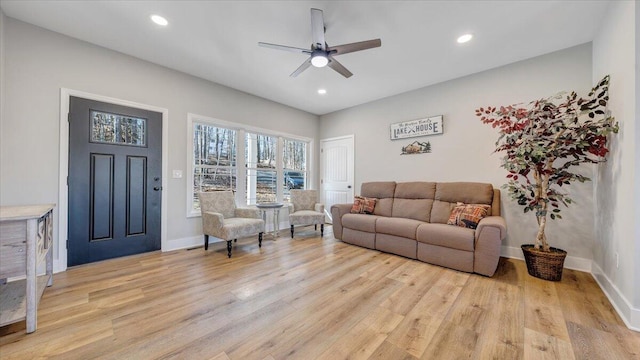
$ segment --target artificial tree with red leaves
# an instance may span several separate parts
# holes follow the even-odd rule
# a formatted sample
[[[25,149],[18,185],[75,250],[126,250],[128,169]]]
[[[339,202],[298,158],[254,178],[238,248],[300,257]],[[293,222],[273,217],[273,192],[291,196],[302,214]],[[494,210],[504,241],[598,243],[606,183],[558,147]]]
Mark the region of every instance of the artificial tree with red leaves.
[[[585,182],[591,179],[572,170],[583,163],[598,163],[604,161],[607,153],[607,135],[618,132],[618,126],[607,110],[609,78],[608,74],[591,90],[586,98],[579,98],[575,92],[560,94],[530,102],[525,108],[519,104],[499,107],[478,108],[475,112],[482,122],[498,129],[500,135],[496,143],[495,152],[505,152],[501,166],[508,171],[508,183],[504,185],[510,197],[524,207],[524,212],[534,211],[538,225],[538,229],[535,242],[535,250],[550,251],[545,234],[547,215],[552,219],[561,219],[560,203],[567,207],[573,201],[559,189],[573,181]]]

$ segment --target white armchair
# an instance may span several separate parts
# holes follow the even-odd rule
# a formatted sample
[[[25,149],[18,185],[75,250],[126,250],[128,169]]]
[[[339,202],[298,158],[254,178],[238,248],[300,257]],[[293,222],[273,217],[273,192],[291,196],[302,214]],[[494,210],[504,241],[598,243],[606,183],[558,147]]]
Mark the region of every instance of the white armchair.
[[[198,193],[202,217],[202,221],[204,238],[204,249],[208,250],[209,235],[226,240],[227,244],[228,257],[231,258],[232,242],[240,238],[258,234],[259,247],[261,247],[263,233],[265,228],[265,224],[260,215],[258,209],[244,208],[237,208],[234,196],[232,191],[214,191],[210,192],[202,192]]]
[[[290,213],[289,217],[291,230],[291,237],[294,238],[294,225],[309,225],[313,224],[316,230],[318,223],[320,226],[321,236],[323,236],[324,228],[324,221],[325,217],[324,212],[324,205],[318,202],[318,194],[317,190],[294,190],[296,189],[290,191],[290,206],[289,204]]]

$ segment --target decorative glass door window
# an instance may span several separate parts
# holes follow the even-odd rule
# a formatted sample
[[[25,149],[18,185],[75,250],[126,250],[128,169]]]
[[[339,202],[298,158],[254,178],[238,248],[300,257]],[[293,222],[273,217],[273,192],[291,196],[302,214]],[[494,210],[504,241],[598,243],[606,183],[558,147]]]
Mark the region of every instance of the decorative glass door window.
[[[91,110],[91,142],[133,146],[146,147],[146,134],[147,128],[146,119],[140,118],[135,118],[114,114]]]

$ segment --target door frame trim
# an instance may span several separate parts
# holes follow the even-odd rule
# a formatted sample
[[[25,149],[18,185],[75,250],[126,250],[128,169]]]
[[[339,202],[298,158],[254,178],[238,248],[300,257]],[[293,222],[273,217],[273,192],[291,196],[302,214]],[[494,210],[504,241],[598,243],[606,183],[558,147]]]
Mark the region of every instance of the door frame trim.
[[[70,98],[72,96],[103,102],[142,109],[162,113],[162,188],[167,190],[168,162],[168,109],[146,104],[66,88],[60,88],[60,104],[59,167],[58,227],[57,243],[53,246],[58,248],[58,258],[54,260],[54,273],[67,270],[67,252],[66,243],[68,236],[68,187],[67,183],[69,159],[69,125],[68,118]],[[163,190],[161,197],[161,251],[167,250],[167,191]]]

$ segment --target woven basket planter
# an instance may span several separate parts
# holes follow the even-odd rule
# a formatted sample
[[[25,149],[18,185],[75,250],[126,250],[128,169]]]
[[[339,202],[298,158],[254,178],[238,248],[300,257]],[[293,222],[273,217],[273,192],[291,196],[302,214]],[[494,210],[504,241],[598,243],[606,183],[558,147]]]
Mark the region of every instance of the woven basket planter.
[[[528,273],[532,276],[546,280],[553,281],[560,281],[562,277],[563,266],[567,253],[566,251],[551,247],[549,252],[534,249],[534,245],[526,244],[521,246],[527,267]]]

